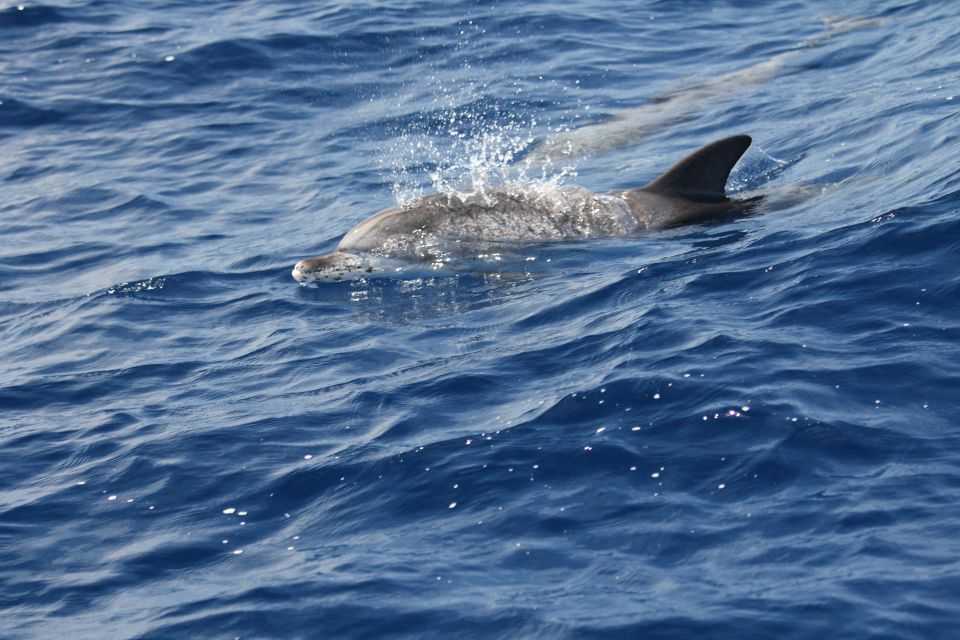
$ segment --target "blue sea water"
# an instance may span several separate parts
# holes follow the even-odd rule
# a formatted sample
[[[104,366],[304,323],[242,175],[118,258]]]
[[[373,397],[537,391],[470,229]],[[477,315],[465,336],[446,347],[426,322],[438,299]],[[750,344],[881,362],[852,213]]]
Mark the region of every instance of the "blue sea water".
[[[160,638],[956,638],[960,622],[960,17],[951,1],[844,2],[843,14],[876,22],[820,41],[837,4],[817,1],[565,2],[160,2],[80,0],[0,6],[0,638]],[[602,190],[642,185],[685,153],[731,133],[750,133],[755,144],[732,178],[733,189],[802,196],[749,218],[622,239],[544,247],[538,269],[299,286],[289,276],[297,259],[331,251],[344,232],[373,212],[435,187],[540,178]],[[655,107],[662,96],[663,120],[627,145],[570,159],[532,176],[522,161],[542,139]],[[772,61],[788,61],[755,83],[741,72]]]

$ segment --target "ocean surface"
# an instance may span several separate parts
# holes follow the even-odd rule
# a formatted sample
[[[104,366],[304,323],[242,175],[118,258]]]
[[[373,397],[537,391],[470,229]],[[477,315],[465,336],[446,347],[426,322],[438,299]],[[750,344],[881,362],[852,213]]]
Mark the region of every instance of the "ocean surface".
[[[957,638],[960,625],[960,14],[949,0],[534,2],[161,2],[85,0],[0,2],[0,638],[139,638]],[[729,193],[766,193],[771,204],[749,218],[622,238],[537,247],[536,269],[487,268],[434,277],[380,278],[304,287],[290,277],[296,260],[332,251],[346,230],[378,210],[432,191],[479,191],[501,183],[581,186],[597,191],[640,186],[701,144],[738,132],[755,141],[731,178]]]

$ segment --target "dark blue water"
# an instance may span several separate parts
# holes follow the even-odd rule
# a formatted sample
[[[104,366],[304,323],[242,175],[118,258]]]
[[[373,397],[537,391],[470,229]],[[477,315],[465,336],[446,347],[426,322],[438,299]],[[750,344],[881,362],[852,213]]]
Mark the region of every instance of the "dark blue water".
[[[953,2],[859,1],[843,4],[844,14],[881,21],[816,43],[835,4],[826,2],[353,3],[68,1],[42,4],[0,6],[0,638],[630,637],[635,638],[955,638],[960,622],[960,21]],[[800,196],[751,218],[627,239],[547,247],[538,270],[299,287],[289,275],[297,259],[332,250],[343,233],[371,213],[433,186],[523,175],[522,159],[544,137],[654,104],[657,97],[676,96],[660,123],[624,146],[573,159],[538,176],[599,190],[641,185],[685,153],[725,134],[750,133],[755,145],[734,175],[733,188]],[[790,60],[756,83],[739,72],[786,54]]]

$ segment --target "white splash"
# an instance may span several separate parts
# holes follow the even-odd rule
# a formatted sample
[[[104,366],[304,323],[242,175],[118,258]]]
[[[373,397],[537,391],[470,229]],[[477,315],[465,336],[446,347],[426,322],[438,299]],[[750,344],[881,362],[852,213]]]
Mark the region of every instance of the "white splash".
[[[457,69],[435,69],[421,84],[395,96],[398,119],[402,121],[378,159],[382,173],[391,181],[394,198],[400,207],[433,191],[461,198],[484,197],[494,189],[510,183],[522,184],[527,190],[556,189],[568,178],[576,176],[576,162],[566,158],[560,163],[534,164],[521,158],[544,134],[555,135],[570,132],[571,126],[565,123],[556,124],[550,121],[527,95],[529,87],[520,81],[509,84],[509,93],[514,97],[504,99],[504,86],[492,86],[480,78],[469,61],[464,61]],[[465,51],[471,39],[486,37],[486,31],[471,20],[459,29],[459,49]],[[578,118],[580,110],[578,104],[562,118],[569,120]],[[423,109],[424,92],[429,96],[430,109]],[[566,93],[572,87],[560,86]]]

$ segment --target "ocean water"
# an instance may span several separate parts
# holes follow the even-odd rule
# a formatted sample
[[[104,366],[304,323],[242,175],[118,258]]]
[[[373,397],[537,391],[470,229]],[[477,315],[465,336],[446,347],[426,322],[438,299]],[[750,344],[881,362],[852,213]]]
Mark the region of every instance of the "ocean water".
[[[956,638],[960,622],[960,17],[953,2],[894,0],[837,4],[817,1],[565,2],[160,2],[84,0],[0,6],[0,638]],[[331,251],[345,231],[375,211],[437,189],[477,190],[503,181],[577,185],[600,191],[641,185],[701,144],[732,133],[752,134],[755,143],[731,178],[731,192],[757,191],[783,203],[748,218],[627,238],[541,247],[537,270],[485,270],[446,277],[376,279],[301,288],[289,275],[297,259]],[[545,167],[531,161],[548,140],[574,141]],[[837,28],[839,18],[866,20],[856,29]]]

